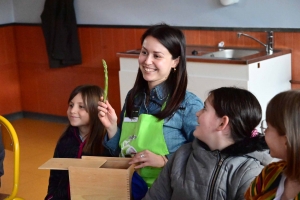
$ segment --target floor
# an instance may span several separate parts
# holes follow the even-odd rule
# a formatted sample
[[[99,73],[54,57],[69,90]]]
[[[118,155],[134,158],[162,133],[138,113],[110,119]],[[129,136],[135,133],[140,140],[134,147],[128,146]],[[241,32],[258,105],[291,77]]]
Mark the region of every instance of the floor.
[[[19,187],[17,197],[28,200],[43,200],[47,192],[49,174],[49,170],[39,170],[38,167],[52,157],[57,140],[65,129],[67,125],[62,123],[57,123],[38,120],[26,119],[24,118],[11,122],[18,136],[20,147],[20,176]],[[13,186],[13,175],[14,159],[13,152],[6,150],[6,156],[4,162],[5,175],[1,179],[2,185],[0,189],[1,194],[11,194]],[[4,198],[0,195],[0,199]]]

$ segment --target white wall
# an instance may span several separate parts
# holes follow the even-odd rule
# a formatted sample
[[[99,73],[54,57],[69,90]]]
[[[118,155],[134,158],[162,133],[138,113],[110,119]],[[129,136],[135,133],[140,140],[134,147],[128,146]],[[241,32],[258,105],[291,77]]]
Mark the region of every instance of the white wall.
[[[74,0],[74,3],[78,24],[111,25],[149,25],[161,22],[165,22],[172,25],[190,27],[223,27],[266,28],[300,28],[299,12],[300,4],[300,0],[240,0],[239,3],[228,6],[222,6],[219,0]],[[13,0],[14,4],[14,8],[15,22],[24,23],[40,23],[40,18],[45,0]],[[6,15],[2,14],[0,5],[0,19]],[[3,0],[7,2],[10,0]]]
[[[13,5],[13,1],[9,0],[0,0],[0,24],[2,24],[13,23],[14,21],[14,14]]]
[[[13,0],[14,4],[14,10],[15,22],[20,23],[40,23],[41,21],[40,16],[43,10],[45,0]]]

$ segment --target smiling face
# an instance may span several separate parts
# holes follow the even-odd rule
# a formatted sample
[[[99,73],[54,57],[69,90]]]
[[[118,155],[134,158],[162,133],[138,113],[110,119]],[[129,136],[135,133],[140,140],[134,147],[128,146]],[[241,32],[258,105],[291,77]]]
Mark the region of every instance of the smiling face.
[[[167,79],[170,73],[171,69],[176,67],[179,61],[179,58],[173,59],[172,60],[172,55],[170,53],[167,48],[166,48],[155,38],[151,36],[147,36],[143,42],[142,48],[139,57],[138,61],[139,63],[139,67],[143,75],[143,77],[148,83],[149,88],[150,90],[154,87],[158,85]]]
[[[196,113],[197,119],[199,125],[196,128],[193,134],[197,138],[208,145],[211,149],[213,149],[215,145],[215,141],[217,140],[218,134],[216,134],[221,123],[221,118],[218,117],[214,108],[211,103],[210,97],[208,97],[204,103],[204,108]]]
[[[286,135],[279,135],[278,131],[271,125],[268,123],[267,122],[268,126],[267,129],[265,131],[265,139],[270,150],[270,154],[272,157],[281,159],[286,160],[287,156],[287,145],[286,147],[287,140]]]
[[[78,93],[69,103],[69,108],[68,106],[67,114],[69,121],[72,126],[78,127],[81,133],[86,132],[89,130],[89,119],[90,121],[89,113],[88,113],[83,101],[81,93]]]

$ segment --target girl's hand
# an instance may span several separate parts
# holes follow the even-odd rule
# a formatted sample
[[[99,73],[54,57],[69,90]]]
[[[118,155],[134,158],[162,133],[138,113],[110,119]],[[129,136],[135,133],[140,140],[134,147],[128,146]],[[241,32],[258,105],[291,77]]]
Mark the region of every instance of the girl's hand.
[[[152,152],[148,150],[144,150],[144,151],[139,152],[135,154],[135,155],[129,163],[130,164],[136,164],[135,168],[137,169],[142,168],[148,166],[159,168],[164,167],[167,161],[167,159],[163,156],[155,154]]]
[[[117,116],[114,109],[112,107],[109,103],[108,101],[102,102],[104,101],[98,101],[98,115],[99,119],[102,123],[105,128],[107,129],[108,135],[109,138],[113,137],[117,131]],[[101,100],[103,100],[103,97],[101,97]]]

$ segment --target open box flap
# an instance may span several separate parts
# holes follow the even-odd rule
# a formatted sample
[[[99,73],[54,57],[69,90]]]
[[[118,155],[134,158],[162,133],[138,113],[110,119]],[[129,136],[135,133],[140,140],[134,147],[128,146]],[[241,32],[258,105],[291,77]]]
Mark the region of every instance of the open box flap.
[[[131,165],[130,166],[129,162],[131,159],[132,158],[116,157],[106,157],[88,156],[82,156],[82,159],[87,160],[95,160],[104,159],[108,161],[102,165],[101,168],[105,168],[120,169],[125,169],[134,168],[135,164]]]
[[[102,166],[107,160],[103,158],[96,159],[90,160],[86,159],[70,158],[52,158],[50,159],[39,167],[38,169],[45,169],[64,170],[69,170],[67,169],[71,166],[78,167],[95,168],[98,168]]]

